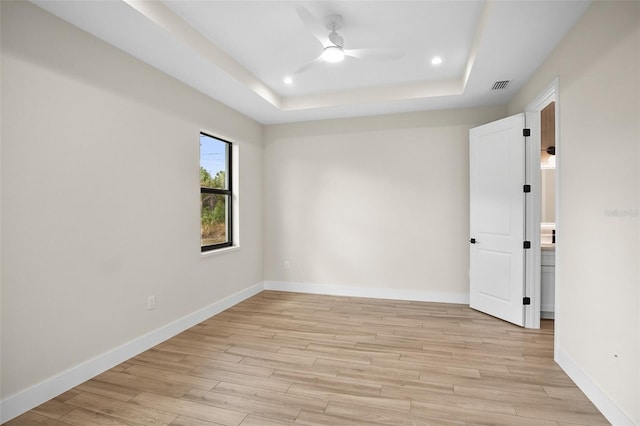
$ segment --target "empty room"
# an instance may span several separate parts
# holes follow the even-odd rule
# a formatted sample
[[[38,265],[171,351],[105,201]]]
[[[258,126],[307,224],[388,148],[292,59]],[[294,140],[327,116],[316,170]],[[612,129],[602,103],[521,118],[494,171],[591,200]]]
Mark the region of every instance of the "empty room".
[[[532,0],[411,1],[1,0],[0,139],[0,423],[10,425],[171,425],[175,426],[390,425],[640,425],[640,1]]]

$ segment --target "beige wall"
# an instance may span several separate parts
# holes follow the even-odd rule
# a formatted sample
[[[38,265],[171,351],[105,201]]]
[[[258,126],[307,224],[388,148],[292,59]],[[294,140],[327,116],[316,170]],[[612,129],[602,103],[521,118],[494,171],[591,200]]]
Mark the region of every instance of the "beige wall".
[[[468,168],[468,129],[505,116],[505,107],[413,113],[387,116],[267,126],[265,133],[265,281],[341,286],[368,290],[386,289],[396,291],[388,296],[402,296],[403,292],[430,297],[440,295],[460,300],[468,296],[469,179]],[[290,269],[283,268],[285,260],[290,261]]]
[[[559,97],[560,137],[558,148],[560,191],[558,241],[557,317],[558,350],[579,368],[636,424],[640,423],[639,374],[639,253],[638,202],[639,198],[640,90],[640,2],[595,2],[577,24],[509,106],[510,113],[519,112],[558,75],[559,79]]]
[[[262,126],[28,3],[2,2],[2,270],[1,363],[3,399],[226,297],[262,281],[262,201],[261,197],[262,155]],[[238,251],[202,258],[199,249],[199,131],[203,130],[236,141],[240,151],[240,213],[242,245]],[[157,297],[157,309],[147,312],[145,303],[149,294]]]
[[[468,128],[506,116],[505,107],[419,113],[266,127],[263,159],[262,126],[27,3],[2,2],[1,267],[1,395],[3,399],[265,279],[287,283],[322,284],[464,296],[468,293]],[[557,75],[560,80],[559,114],[560,220],[558,252],[559,348],[636,423],[640,423],[639,368],[640,317],[638,200],[640,196],[639,105],[640,2],[596,2],[509,106],[509,113],[521,112]],[[198,246],[198,131],[202,130],[233,140],[240,147],[240,211],[242,246],[238,251],[202,258]],[[146,311],[146,297],[157,296],[157,309]]]
[[[541,169],[541,222],[548,223],[555,223],[555,169]]]

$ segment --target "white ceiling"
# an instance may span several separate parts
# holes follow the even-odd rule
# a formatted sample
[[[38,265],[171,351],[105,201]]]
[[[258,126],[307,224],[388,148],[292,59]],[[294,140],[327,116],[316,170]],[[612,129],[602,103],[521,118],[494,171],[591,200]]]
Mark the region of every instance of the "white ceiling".
[[[320,1],[96,0],[31,0],[37,5],[105,41],[264,124],[416,111],[506,104],[576,22],[591,1],[502,0],[498,1],[426,1]],[[341,14],[345,25],[338,31],[344,39],[344,48],[382,48],[403,51],[405,56],[395,60],[349,59],[337,64],[318,63],[299,75],[294,72],[317,57],[324,47],[302,20],[296,9],[304,7],[321,23],[330,14]],[[496,91],[490,90],[495,81],[512,80],[507,89]],[[436,66],[430,65],[433,56],[442,56],[443,64]],[[285,76],[293,76],[293,84],[288,85],[283,82]]]

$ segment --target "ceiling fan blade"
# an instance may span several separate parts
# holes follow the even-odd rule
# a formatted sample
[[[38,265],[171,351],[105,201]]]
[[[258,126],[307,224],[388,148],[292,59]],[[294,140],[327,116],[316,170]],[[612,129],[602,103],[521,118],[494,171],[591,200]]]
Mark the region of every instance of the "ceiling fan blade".
[[[361,59],[384,60],[394,60],[399,59],[405,56],[406,52],[402,50],[389,48],[364,48],[362,49],[344,49],[345,55]]]
[[[311,68],[315,66],[322,61],[321,57],[319,57],[314,60],[306,64],[294,72],[294,75],[297,75],[309,70]]]
[[[295,9],[305,25],[310,31],[323,45],[323,46],[328,44],[328,37],[326,29],[320,20],[319,20],[304,7],[300,6]]]

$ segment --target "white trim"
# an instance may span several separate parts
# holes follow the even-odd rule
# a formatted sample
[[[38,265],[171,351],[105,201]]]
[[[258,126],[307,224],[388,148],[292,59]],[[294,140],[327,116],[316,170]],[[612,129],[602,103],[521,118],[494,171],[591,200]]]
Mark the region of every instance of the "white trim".
[[[532,250],[527,254],[530,267],[526,279],[526,291],[532,298],[532,303],[525,315],[525,327],[530,328],[539,328],[541,315],[540,309],[541,289],[541,277],[540,270],[541,266],[540,239],[540,207],[541,203],[540,176],[540,166],[539,153],[541,144],[540,135],[540,111],[546,107],[550,102],[555,102],[555,121],[556,153],[558,149],[560,136],[559,131],[559,104],[558,100],[559,86],[559,79],[556,77],[536,98],[525,107],[527,127],[531,128],[531,143],[529,147],[531,154],[527,165],[529,170],[532,187],[527,213],[529,220],[527,233],[532,242]],[[559,215],[559,170],[557,170],[555,183],[556,187],[556,231],[559,227],[558,219]],[[554,315],[557,322],[558,298],[555,297],[555,304]],[[554,334],[554,348],[558,348],[558,333]],[[555,288],[558,289],[558,270],[556,270]]]
[[[600,411],[609,422],[613,425],[621,426],[626,425],[631,426],[635,423],[616,405],[614,401],[607,396],[583,371],[580,367],[575,364],[571,358],[560,349],[556,350],[556,361],[565,372]]]
[[[543,305],[541,309],[540,315],[542,319],[553,319],[555,318],[555,314],[552,310],[550,311],[546,311],[544,310],[545,308]]]
[[[526,264],[525,287],[525,294],[531,298],[531,304],[525,308],[525,328],[540,329],[541,293],[541,263],[540,230],[541,184],[540,167],[541,125],[540,110],[526,112],[526,127],[531,130],[531,136],[527,144],[526,151],[527,183],[531,185],[531,192],[525,197],[526,203],[526,221],[525,225],[527,238],[531,243],[531,249],[525,252]]]
[[[339,286],[335,285],[291,282],[271,281],[264,281],[264,289],[269,290],[315,294],[369,298],[382,299],[414,301],[446,303],[465,304],[469,303],[469,293],[457,293],[385,288],[360,287],[356,286]]]
[[[557,97],[559,84],[559,79],[557,76],[538,96],[525,107],[525,111],[540,111],[552,101],[557,101]]]
[[[261,292],[265,285],[261,282],[201,309],[107,352],[89,360],[18,393],[10,396],[0,402],[0,423],[4,423],[113,367],[170,338],[195,325]]]
[[[200,253],[202,259],[203,258],[209,257],[213,255],[218,255],[227,253],[240,250],[240,246],[238,245],[234,245],[232,246],[210,250],[203,252]]]

